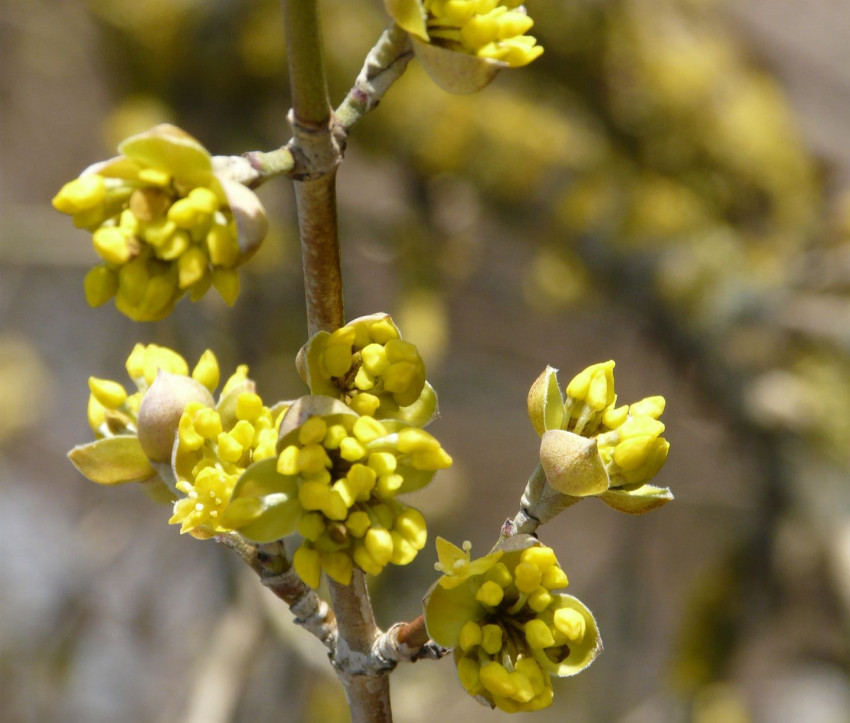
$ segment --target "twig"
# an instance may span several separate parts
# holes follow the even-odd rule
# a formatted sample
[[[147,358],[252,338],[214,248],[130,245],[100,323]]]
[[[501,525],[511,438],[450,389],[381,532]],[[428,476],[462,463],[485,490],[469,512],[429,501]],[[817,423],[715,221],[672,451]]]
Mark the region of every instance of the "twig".
[[[343,290],[340,263],[335,186],[336,168],[342,157],[341,145],[333,135],[333,114],[330,108],[322,54],[322,44],[316,0],[283,0],[283,14],[293,106],[289,118],[294,137],[289,145],[297,166],[301,164],[305,172],[296,176],[295,190],[301,242],[308,333],[312,335],[319,330],[333,331],[344,324]],[[373,643],[379,634],[362,572],[355,570],[350,585],[342,585],[330,580],[328,584],[337,624],[332,660],[345,690],[353,723],[391,723],[388,671],[370,672],[366,664]]]
[[[328,579],[328,585],[334,610],[338,618],[339,635],[336,653],[333,660],[345,689],[351,713],[352,723],[392,723],[392,716],[390,703],[388,675],[394,664],[384,667],[372,656],[372,649],[381,632],[376,624],[363,572],[355,569],[350,585],[342,585]]]
[[[421,615],[412,621],[393,625],[389,630],[378,637],[372,647],[371,657],[375,660],[375,665],[382,665],[387,668],[392,668],[399,662],[415,662],[420,659],[438,659],[448,654],[449,650],[430,640],[425,628],[424,617]]]
[[[286,602],[295,617],[295,622],[316,637],[334,654],[337,641],[337,629],[333,611],[311,588],[300,580],[283,553],[282,545],[278,544],[258,548],[247,543],[237,533],[228,533],[217,536],[215,540],[235,551],[260,577],[261,582],[279,598]]]
[[[336,111],[336,122],[346,133],[367,113],[375,108],[391,85],[402,75],[413,56],[413,51],[408,34],[394,24],[385,30],[367,56],[353,87]]]

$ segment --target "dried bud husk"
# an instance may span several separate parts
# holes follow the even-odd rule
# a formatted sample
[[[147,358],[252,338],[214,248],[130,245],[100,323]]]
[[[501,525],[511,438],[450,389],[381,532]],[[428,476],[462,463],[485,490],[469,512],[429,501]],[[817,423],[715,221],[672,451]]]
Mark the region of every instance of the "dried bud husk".
[[[137,425],[138,438],[143,450],[148,458],[156,462],[169,462],[171,455],[179,422],[185,408],[189,403],[196,402],[210,407],[214,406],[214,401],[208,389],[191,377],[160,371],[152,385],[145,395],[139,410]]]
[[[561,429],[564,418],[564,400],[557,378],[557,369],[548,365],[530,388],[527,400],[528,413],[536,432],[541,436],[548,430]]]
[[[225,195],[236,225],[238,234],[237,241],[240,252],[237,264],[242,264],[253,256],[260,246],[268,231],[268,216],[263,206],[253,191],[241,184],[225,178],[217,177]]]
[[[562,430],[550,430],[543,433],[540,450],[540,460],[549,485],[562,494],[578,497],[602,494],[609,488],[609,478],[597,449],[597,440]]]

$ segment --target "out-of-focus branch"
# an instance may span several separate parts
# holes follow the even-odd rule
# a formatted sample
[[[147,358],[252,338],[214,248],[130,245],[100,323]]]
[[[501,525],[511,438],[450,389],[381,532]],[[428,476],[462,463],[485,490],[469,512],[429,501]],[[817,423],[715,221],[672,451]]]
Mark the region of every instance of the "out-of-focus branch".
[[[264,624],[263,617],[257,614],[256,594],[241,585],[237,599],[221,616],[213,626],[210,644],[196,673],[189,697],[187,712],[181,723],[227,723],[232,720],[247,673],[251,656],[260,641]]]
[[[295,622],[319,639],[333,655],[336,648],[337,632],[334,614],[325,601],[321,600],[314,590],[300,580],[284,554],[282,544],[265,545],[259,548],[247,543],[236,533],[218,535],[216,540],[236,552],[260,577],[262,583],[287,604],[295,617]]]

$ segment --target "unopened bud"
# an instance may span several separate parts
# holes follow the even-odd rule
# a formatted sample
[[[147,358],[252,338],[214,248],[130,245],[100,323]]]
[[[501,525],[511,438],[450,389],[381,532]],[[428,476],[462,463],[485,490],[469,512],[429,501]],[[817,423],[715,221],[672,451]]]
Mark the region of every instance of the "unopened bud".
[[[166,462],[170,460],[175,437],[180,419],[185,408],[189,403],[196,402],[210,407],[214,406],[214,401],[209,391],[199,382],[190,377],[161,371],[145,395],[140,407],[137,422],[138,439],[148,459],[159,462]]]

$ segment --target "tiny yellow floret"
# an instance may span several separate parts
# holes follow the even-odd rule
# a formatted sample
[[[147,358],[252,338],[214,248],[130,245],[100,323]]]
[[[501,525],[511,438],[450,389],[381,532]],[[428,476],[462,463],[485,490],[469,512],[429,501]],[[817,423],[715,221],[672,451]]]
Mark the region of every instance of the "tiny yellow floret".
[[[532,619],[525,624],[525,637],[532,649],[542,649],[555,645],[555,640],[550,629],[542,619]]]
[[[539,567],[532,563],[523,561],[518,564],[514,572],[517,587],[520,592],[531,594],[537,589],[541,582],[542,575]]]
[[[504,596],[504,591],[501,586],[494,582],[490,581],[485,581],[476,593],[475,599],[487,606],[494,607],[498,606],[501,602]]]
[[[499,625],[491,624],[487,624],[482,627],[482,635],[481,646],[484,651],[490,655],[495,655],[501,650],[503,642],[503,630]]]
[[[127,398],[127,393],[124,387],[118,383],[113,381],[89,377],[89,387],[92,394],[102,406],[108,409],[117,409]]]
[[[586,622],[583,616],[576,610],[569,608],[560,608],[554,612],[554,624],[557,629],[571,641],[576,642],[583,639],[586,631]]]

